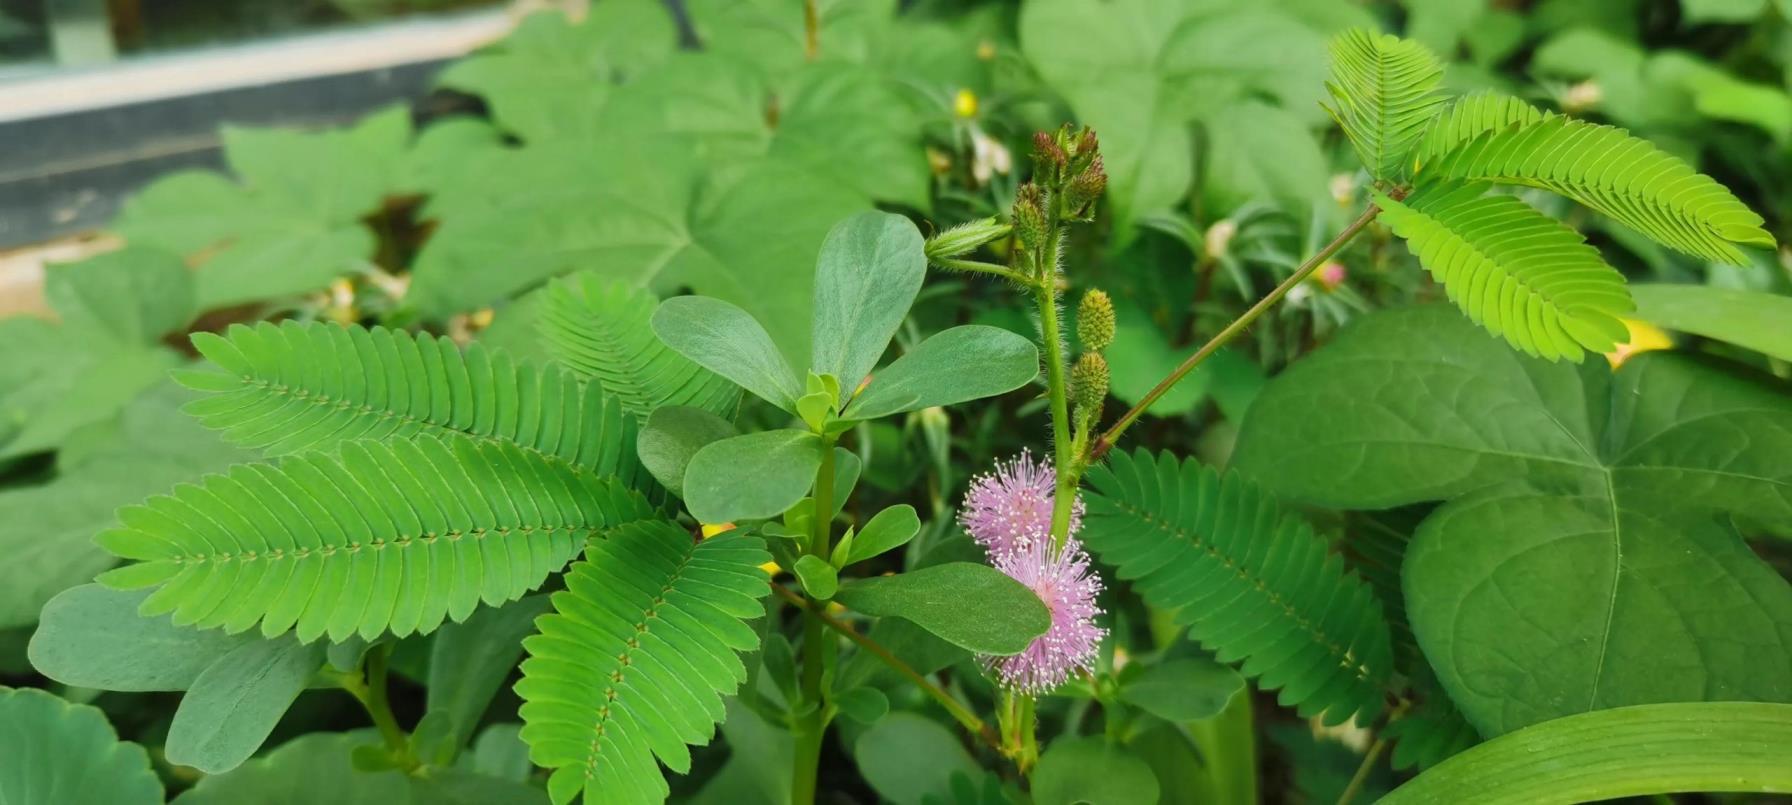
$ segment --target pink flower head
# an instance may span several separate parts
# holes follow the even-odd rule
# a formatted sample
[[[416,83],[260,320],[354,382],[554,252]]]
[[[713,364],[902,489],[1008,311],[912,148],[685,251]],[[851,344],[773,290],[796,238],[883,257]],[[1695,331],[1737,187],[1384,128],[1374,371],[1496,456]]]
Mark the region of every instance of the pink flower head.
[[[1020,455],[1005,463],[998,461],[994,471],[974,478],[965,499],[959,522],[969,535],[993,556],[1004,554],[1049,539],[1055,491],[1056,472],[1049,460],[1034,461],[1029,451],[1023,449]],[[1074,535],[1080,528],[1085,507],[1080,498],[1073,503],[1069,533]]]
[[[984,665],[994,672],[1005,687],[1027,694],[1039,694],[1058,687],[1074,673],[1090,671],[1107,630],[1097,625],[1094,619],[1103,612],[1096,604],[1096,597],[1103,587],[1100,577],[1091,569],[1089,557],[1078,542],[1071,538],[1054,558],[1047,539],[1038,539],[1021,549],[992,555],[992,565],[1032,590],[1046,604],[1051,620],[1049,628],[1019,655],[984,657]]]

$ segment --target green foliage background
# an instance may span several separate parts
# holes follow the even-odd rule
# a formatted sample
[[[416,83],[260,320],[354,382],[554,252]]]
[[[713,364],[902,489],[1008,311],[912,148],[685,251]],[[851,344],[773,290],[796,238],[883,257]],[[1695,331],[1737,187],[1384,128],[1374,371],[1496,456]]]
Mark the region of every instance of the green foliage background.
[[[850,214],[882,208],[920,221],[923,235],[1006,211],[1025,175],[1031,133],[1073,120],[1096,128],[1110,181],[1098,218],[1066,246],[1070,284],[1114,295],[1113,397],[1127,405],[1377,199],[1393,213],[1155,406],[1110,465],[1091,474],[1089,543],[1110,579],[1101,685],[1045,700],[1034,802],[1321,802],[1335,800],[1363,756],[1362,735],[1318,724],[1381,714],[1394,744],[1361,788],[1380,793],[1486,739],[1626,735],[1722,766],[1751,746],[1783,746],[1792,685],[1792,278],[1784,252],[1724,244],[1672,251],[1614,217],[1568,203],[1565,184],[1464,201],[1381,195],[1370,181],[1409,172],[1397,155],[1442,108],[1419,96],[1390,99],[1410,121],[1367,150],[1359,121],[1326,88],[1331,37],[1351,27],[1405,34],[1443,57],[1442,90],[1504,93],[1572,118],[1623,127],[1728,186],[1782,243],[1792,231],[1792,3],[1766,0],[1399,0],[1031,0],[1027,3],[820,1],[818,51],[806,57],[801,0],[685,0],[681,20],[652,0],[599,0],[581,22],[545,13],[439,74],[440,89],[476,99],[479,112],[424,120],[396,107],[335,131],[226,129],[226,169],[164,176],[132,199],[112,226],[125,249],[47,272],[45,294],[56,317],[0,319],[0,685],[0,750],[37,739],[67,751],[32,772],[108,801],[263,802],[298,785],[338,803],[545,801],[577,787],[529,765],[527,707],[583,683],[565,642],[531,633],[550,596],[577,607],[608,554],[599,549],[537,589],[582,547],[582,531],[630,523],[609,551],[649,550],[647,512],[685,491],[662,474],[717,437],[758,430],[784,446],[727,462],[763,461],[769,484],[791,454],[810,476],[823,455],[788,427],[811,389],[789,367],[878,362],[883,340],[829,356],[811,338],[894,309],[872,289],[837,321],[810,314],[824,236]],[[514,506],[528,492],[491,484],[482,529],[554,525],[507,574],[429,590],[405,616],[397,588],[303,612],[226,596],[216,581],[180,566],[162,517],[241,521],[330,499],[319,478],[386,484],[393,466],[455,462],[529,469],[567,495]],[[841,468],[842,519],[896,547],[864,553],[866,576],[977,560],[953,518],[969,476],[1048,437],[1044,403],[1034,387],[950,409],[890,402],[852,426]],[[765,617],[746,582],[729,598],[735,631],[673,647],[715,658],[676,710],[691,714],[624,761],[645,792],[691,802],[781,802],[788,798],[794,630]],[[1532,359],[1464,319],[1395,233],[1424,253],[1427,233],[1490,206],[1579,230],[1631,288],[1636,310],[1592,303],[1595,334],[1559,344],[1507,331],[1523,351],[1589,357],[1579,365]],[[900,803],[1013,802],[1019,789],[914,690],[862,652],[844,657],[836,687],[850,699],[823,755],[823,791]],[[1034,336],[1026,295],[994,280],[930,271],[885,360],[930,349],[964,361],[988,344],[925,340],[964,324]],[[390,642],[393,697],[431,774],[400,775],[359,749],[377,740],[343,689],[371,640]],[[653,337],[657,299],[690,292],[724,301],[764,326],[763,344],[704,362]],[[945,671],[955,693],[989,711],[995,692],[966,649],[895,617],[858,624],[923,674]],[[1317,635],[1339,658],[1330,675],[1299,675],[1285,663],[1307,643],[1272,640],[1202,611],[1203,599],[1266,580],[1301,589],[1301,599],[1251,598],[1250,621]],[[1191,588],[1139,535],[1199,532],[1238,517],[1291,548],[1270,557],[1219,544],[1184,559],[1212,577]],[[640,564],[638,585],[676,589],[675,565],[711,554],[780,558],[730,536]],[[666,401],[702,410],[678,426],[705,438],[618,452]],[[1606,368],[1601,345],[1636,335],[1620,318],[1671,330],[1674,349]],[[998,376],[973,393],[927,375],[903,379],[919,400],[944,404],[1013,387]],[[1699,715],[1661,702],[1735,702],[1730,734],[1697,734]],[[479,499],[449,478],[389,487],[412,502]],[[372,435],[403,446],[244,465]],[[1176,517],[1136,523],[1140,500],[1208,502]],[[879,615],[877,583],[841,578],[842,599]],[[352,508],[366,523],[408,516],[376,494]],[[1431,167],[1480,194],[1486,165]],[[873,515],[904,505],[920,524],[872,529]],[[1461,755],[1464,778],[1498,769],[1501,755]],[[554,765],[577,770],[592,759],[554,743]],[[0,758],[0,800],[27,780]],[[765,392],[730,369],[747,363],[768,369]],[[590,625],[560,610],[542,632]],[[518,664],[542,675],[511,691]]]

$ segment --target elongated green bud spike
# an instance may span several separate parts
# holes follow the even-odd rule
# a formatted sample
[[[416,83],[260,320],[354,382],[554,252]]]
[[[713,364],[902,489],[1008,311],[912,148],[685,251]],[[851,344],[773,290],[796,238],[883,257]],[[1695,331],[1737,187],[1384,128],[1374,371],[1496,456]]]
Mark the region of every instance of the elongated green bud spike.
[[[1022,185],[1018,190],[1013,210],[1013,228],[1025,249],[1036,252],[1045,243],[1047,236],[1045,196],[1037,184],[1030,182]]]
[[[1080,419],[1090,418],[1098,415],[1109,391],[1110,373],[1108,364],[1099,353],[1089,352],[1079,357],[1071,371],[1071,395]]]
[[[958,225],[936,235],[925,242],[925,253],[929,259],[956,258],[970,253],[984,245],[1007,236],[1011,230],[1009,225],[991,217]]]
[[[1076,327],[1078,341],[1087,352],[1099,352],[1106,349],[1113,341],[1116,329],[1115,311],[1108,295],[1099,289],[1093,289],[1084,294],[1078,305]]]

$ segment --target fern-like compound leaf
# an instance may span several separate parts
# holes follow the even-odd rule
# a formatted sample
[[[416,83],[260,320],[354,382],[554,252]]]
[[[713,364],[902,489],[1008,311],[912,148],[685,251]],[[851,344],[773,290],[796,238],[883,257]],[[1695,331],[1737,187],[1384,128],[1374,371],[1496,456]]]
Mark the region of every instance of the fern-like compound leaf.
[[[1402,201],[1377,192],[1380,220],[1408,242],[1409,248],[1444,287],[1450,299],[1473,320],[1525,352],[1549,359],[1581,360],[1584,349],[1603,354],[1628,337],[1618,317],[1634,308],[1622,275],[1608,265],[1580,234],[1509,195],[1488,195],[1486,182],[1426,184]]]
[[[1456,98],[1444,112],[1433,119],[1413,152],[1413,162],[1419,168],[1460,145],[1489,132],[1499,131],[1518,124],[1531,124],[1545,117],[1542,111],[1519,98],[1495,91],[1482,90]]]
[[[459,433],[510,444],[564,460],[600,476],[614,476],[633,487],[651,491],[657,488],[635,455],[637,423],[617,399],[560,366],[513,362],[506,352],[472,344],[463,351],[449,339],[383,328],[290,322],[232,326],[225,335],[195,334],[193,344],[223,371],[197,371],[180,374],[181,382],[210,394],[184,409],[234,442],[280,456],[357,439],[387,439]]]
[[[1716,181],[1625,130],[1552,115],[1486,132],[1426,163],[1417,176],[1417,182],[1489,182],[1535,187],[1562,195],[1597,211],[1669,247],[1697,257],[1740,265],[1748,261],[1736,244],[1773,248],[1775,240],[1762,226],[1763,220]]]
[[[1235,474],[1222,475],[1197,463],[1142,451],[1116,454],[1087,475],[1095,493],[1089,499],[1083,534],[1087,545],[1153,606],[1168,611],[1223,662],[1236,663],[1264,689],[1280,689],[1279,700],[1304,715],[1324,714],[1327,723],[1340,723],[1353,715],[1363,724],[1381,710],[1392,663],[1389,628],[1373,593],[1306,523],[1286,513],[1255,484]]]
[[[406,440],[344,442],[337,453],[314,451],[286,457],[275,463],[239,465],[119,512],[120,525],[95,537],[102,548],[136,562],[102,574],[99,581],[119,589],[158,587],[142,604],[143,615],[173,614],[174,623],[241,633],[257,624],[268,638],[295,629],[300,640],[431,632],[447,618],[462,622],[478,605],[516,600],[576,556],[589,536],[657,513],[640,493],[561,459],[502,442],[457,435]]]
[[[686,745],[706,744],[724,715],[722,696],[732,694],[748,675],[737,653],[757,648],[760,638],[744,621],[764,614],[759,599],[769,593],[766,574],[758,566],[771,558],[758,538],[732,532],[701,541],[667,521],[645,521],[620,528],[588,546],[584,560],[574,563],[565,575],[567,589],[552,595],[553,612],[537,620],[538,634],[523,641],[528,655],[515,690],[522,699],[523,736],[535,764],[554,770],[547,785],[555,803],[565,803],[583,793],[587,802],[621,805],[662,802],[669,793],[655,758],[676,772],[689,772],[691,759]]]
[[[732,382],[700,366],[665,346],[652,331],[650,321],[658,301],[648,290],[604,279],[591,273],[579,273],[553,283],[548,290],[542,314],[541,331],[559,361],[595,380],[604,390],[621,400],[625,409],[641,420],[658,407],[670,405],[697,407],[731,420],[739,402],[741,390]]]
[[[1375,180],[1395,179],[1406,174],[1409,154],[1446,100],[1436,91],[1442,77],[1442,66],[1428,49],[1414,41],[1352,28],[1335,38],[1331,47],[1331,77],[1326,86],[1334,104],[1326,107],[1355,148],[1364,166]]]

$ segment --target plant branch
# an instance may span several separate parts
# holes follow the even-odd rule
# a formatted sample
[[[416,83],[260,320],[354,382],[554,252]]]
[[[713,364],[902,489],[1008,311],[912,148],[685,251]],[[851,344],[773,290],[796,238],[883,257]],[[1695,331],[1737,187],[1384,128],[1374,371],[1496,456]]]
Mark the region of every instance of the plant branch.
[[[936,257],[930,259],[935,265],[948,270],[986,274],[1004,278],[1024,287],[1032,287],[1037,285],[1032,278],[1004,266],[979,261]]]
[[[794,754],[792,800],[795,805],[808,805],[814,801],[822,739],[827,729],[827,719],[822,707],[822,681],[832,658],[819,607],[807,606],[804,598],[802,606],[805,613],[801,693],[804,704],[812,705],[798,727]],[[812,497],[811,532],[807,553],[828,560],[830,551],[830,528],[833,517],[833,438],[823,438],[823,460],[817,471]]]
[[[782,585],[772,582],[771,587],[775,593],[819,622],[839,633],[876,657],[937,701],[962,725],[999,752],[1001,748],[1000,739],[988,725],[950,695],[897,657],[881,644],[859,632],[850,625],[828,614]]]
[[[1172,371],[1090,445],[1089,461],[1097,461],[1116,443],[1118,439],[1145,411],[1207,358],[1242,332],[1366,228],[1379,212],[1379,208],[1372,204],[1335,238],[1299,266],[1293,274],[1213,337]]]
[[[365,678],[355,673],[342,674],[337,683],[362,705],[382,737],[397,764],[408,772],[421,764],[412,753],[407,734],[399,725],[390,705],[388,695],[388,664],[390,644],[381,644],[371,648],[364,661]]]
[[[1381,754],[1385,751],[1387,744],[1387,738],[1377,738],[1368,749],[1356,771],[1337,801],[1336,805],[1348,805],[1360,792],[1366,783],[1368,776]]]

